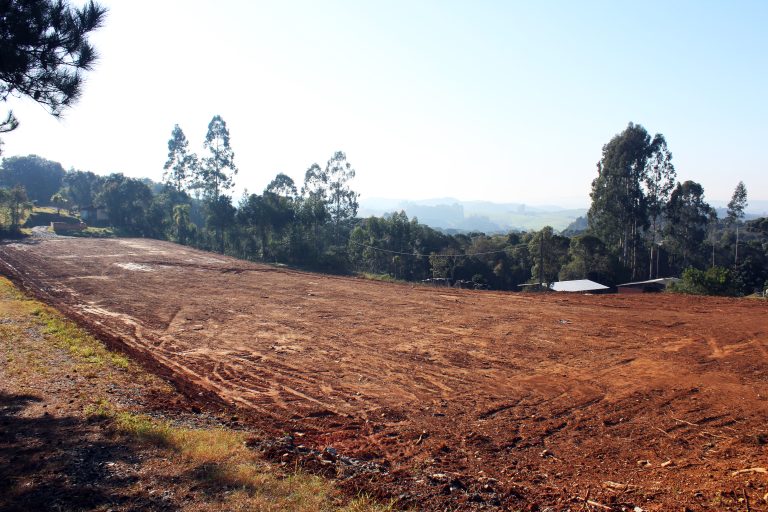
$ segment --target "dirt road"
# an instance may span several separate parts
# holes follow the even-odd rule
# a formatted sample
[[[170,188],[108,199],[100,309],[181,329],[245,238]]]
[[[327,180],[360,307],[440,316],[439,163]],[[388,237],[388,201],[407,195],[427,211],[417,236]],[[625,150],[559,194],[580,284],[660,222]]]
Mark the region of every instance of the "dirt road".
[[[2,271],[89,328],[124,345],[128,351],[152,363],[189,394],[216,397],[247,412],[254,425],[276,435],[291,433],[296,443],[318,448],[332,446],[338,453],[377,463],[385,472],[358,484],[418,507],[456,506],[462,508],[544,506],[576,508],[587,498],[605,506],[665,510],[686,505],[695,510],[743,510],[744,492],[758,511],[768,487],[768,456],[768,305],[762,301],[656,295],[634,296],[534,295],[431,288],[312,274],[248,263],[163,242],[139,239],[55,239],[0,245]]]

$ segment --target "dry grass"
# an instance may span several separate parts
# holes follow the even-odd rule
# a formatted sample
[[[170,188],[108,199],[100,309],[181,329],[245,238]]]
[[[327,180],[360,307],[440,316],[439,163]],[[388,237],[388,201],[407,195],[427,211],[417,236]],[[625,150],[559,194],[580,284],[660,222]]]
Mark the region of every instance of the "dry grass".
[[[296,468],[287,473],[262,459],[259,454],[245,447],[246,434],[221,428],[199,429],[176,427],[167,422],[159,421],[149,417],[115,410],[107,403],[101,402],[91,413],[112,419],[116,428],[120,433],[138,441],[171,451],[186,461],[195,464],[200,470],[202,479],[214,488],[224,488],[228,490],[225,505],[227,510],[284,511],[309,511],[333,510],[353,512],[393,510],[392,506],[379,504],[364,495],[344,504],[332,482],[324,478],[306,473]]]

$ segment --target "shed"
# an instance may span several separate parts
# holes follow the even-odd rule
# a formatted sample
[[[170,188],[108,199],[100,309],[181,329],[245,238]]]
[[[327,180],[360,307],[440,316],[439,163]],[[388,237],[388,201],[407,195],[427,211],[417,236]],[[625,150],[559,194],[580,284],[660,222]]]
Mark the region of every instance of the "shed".
[[[609,287],[587,279],[582,279],[580,280],[575,280],[561,281],[550,284],[551,289],[557,292],[597,293],[606,293],[610,291]]]
[[[94,224],[107,221],[109,217],[108,216],[108,212],[106,208],[94,206],[90,206],[82,207],[80,209],[80,217],[85,221]]]
[[[626,283],[617,285],[618,292],[621,294],[634,293],[656,293],[664,291],[669,285],[680,281],[680,278],[668,277],[666,278],[659,278],[650,280]]]

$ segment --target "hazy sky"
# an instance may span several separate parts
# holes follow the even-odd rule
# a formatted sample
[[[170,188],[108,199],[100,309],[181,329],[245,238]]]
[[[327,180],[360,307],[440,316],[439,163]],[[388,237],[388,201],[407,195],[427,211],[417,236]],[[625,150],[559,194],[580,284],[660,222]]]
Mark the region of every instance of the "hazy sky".
[[[4,135],[4,156],[34,153],[79,169],[160,178],[173,125],[178,122],[199,153],[210,117],[219,113],[227,123],[240,172],[235,182],[253,192],[261,191],[276,173],[284,172],[299,182],[312,162],[323,164],[337,150],[344,150],[358,173],[352,186],[366,197],[420,198],[450,196],[461,199],[585,205],[603,145],[631,121],[666,135],[681,180],[693,179],[703,184],[708,199],[728,199],[739,179],[744,181],[752,199],[768,199],[768,100],[768,2],[674,1],[644,2],[382,1],[182,1],[102,0],[110,10],[107,23],[92,39],[102,58],[88,78],[82,99],[58,122],[30,101],[11,103],[22,124],[17,131]]]

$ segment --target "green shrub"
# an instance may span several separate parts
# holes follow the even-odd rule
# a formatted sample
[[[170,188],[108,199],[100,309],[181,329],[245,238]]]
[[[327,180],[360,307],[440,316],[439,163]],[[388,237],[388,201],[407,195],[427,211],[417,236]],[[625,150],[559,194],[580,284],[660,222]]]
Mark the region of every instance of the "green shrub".
[[[705,270],[701,270],[691,267],[688,268],[683,272],[681,281],[671,286],[673,292],[701,295],[733,296],[736,295],[737,289],[732,273],[729,269],[722,267],[715,266]]]

